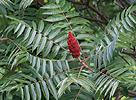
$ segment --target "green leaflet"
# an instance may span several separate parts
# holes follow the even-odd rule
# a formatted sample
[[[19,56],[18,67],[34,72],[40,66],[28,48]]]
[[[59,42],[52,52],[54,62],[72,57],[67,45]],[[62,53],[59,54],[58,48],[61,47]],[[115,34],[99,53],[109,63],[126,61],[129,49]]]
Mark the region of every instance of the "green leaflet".
[[[42,90],[43,94],[46,99],[47,100],[49,100],[49,92],[45,81],[42,81],[41,86],[42,86]]]
[[[30,96],[29,89],[28,85],[25,85],[25,90],[24,88],[25,94],[25,98],[26,100],[30,100]]]

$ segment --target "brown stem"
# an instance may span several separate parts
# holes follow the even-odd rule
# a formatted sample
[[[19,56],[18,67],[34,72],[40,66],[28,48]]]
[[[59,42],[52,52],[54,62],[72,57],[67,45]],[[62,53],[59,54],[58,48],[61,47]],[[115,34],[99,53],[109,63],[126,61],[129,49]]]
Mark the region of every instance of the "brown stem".
[[[0,38],[0,43],[7,42],[9,39],[10,38]]]
[[[83,70],[84,67],[88,69],[89,69],[90,72],[94,71],[92,70],[93,69],[89,67],[83,59],[82,61],[80,57],[78,57],[78,59],[83,66],[83,68],[81,67]]]
[[[100,23],[105,24],[105,21],[98,19],[95,17],[96,18],[91,17],[81,16],[81,17],[86,19],[90,21],[96,22],[100,24]]]
[[[108,19],[99,11],[92,5],[89,5],[88,3],[88,7],[93,11],[99,15],[101,19],[105,21],[106,24],[108,21]]]
[[[82,89],[82,88],[81,86],[74,100],[77,100],[80,93]]]
[[[136,97],[136,91],[132,91],[130,89],[128,92],[128,96],[131,97]]]
[[[78,2],[77,2],[73,0],[67,0],[70,2],[77,5],[82,5],[87,7],[85,8],[87,8],[94,12],[99,16],[102,21],[105,21],[102,23],[107,24],[108,22],[108,20],[106,16],[104,15],[99,11],[92,5],[88,3]]]
[[[125,49],[127,48],[123,49],[122,49],[121,53],[128,55],[133,58],[136,59],[136,51],[129,49]]]
[[[121,100],[122,96],[121,93],[118,93],[115,98],[115,100]]]
[[[116,0],[116,4],[122,9],[123,9],[129,5],[127,3],[126,0]]]

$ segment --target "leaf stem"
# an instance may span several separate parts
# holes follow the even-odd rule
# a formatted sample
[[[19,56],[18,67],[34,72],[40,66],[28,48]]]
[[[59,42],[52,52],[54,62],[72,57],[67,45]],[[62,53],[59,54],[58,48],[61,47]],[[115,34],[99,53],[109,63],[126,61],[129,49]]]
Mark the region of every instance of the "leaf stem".
[[[77,99],[82,89],[82,86],[81,86],[74,100],[78,100]]]
[[[80,59],[82,58],[78,57],[79,62],[83,65],[80,67],[80,70],[78,76],[79,77],[81,72],[84,67],[87,68],[91,73],[93,71],[92,68],[91,68],[86,64],[86,60],[82,60]],[[88,59],[88,58],[87,57],[87,59]]]

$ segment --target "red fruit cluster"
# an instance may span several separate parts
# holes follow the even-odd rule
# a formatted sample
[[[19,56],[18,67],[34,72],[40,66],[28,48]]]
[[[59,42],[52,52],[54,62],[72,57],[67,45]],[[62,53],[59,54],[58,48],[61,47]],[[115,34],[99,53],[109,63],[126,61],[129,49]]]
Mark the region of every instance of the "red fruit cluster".
[[[68,35],[68,39],[67,44],[68,42],[68,48],[73,57],[74,58],[78,58],[80,55],[80,46],[78,42],[72,33],[73,32],[69,32]]]

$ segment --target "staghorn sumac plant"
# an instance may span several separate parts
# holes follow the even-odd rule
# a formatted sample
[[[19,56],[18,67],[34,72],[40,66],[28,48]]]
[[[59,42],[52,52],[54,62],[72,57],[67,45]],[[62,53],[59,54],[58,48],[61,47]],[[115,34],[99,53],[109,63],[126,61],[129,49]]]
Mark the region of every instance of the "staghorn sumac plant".
[[[68,39],[67,44],[68,42],[68,48],[73,57],[74,58],[78,58],[80,55],[80,46],[77,40],[72,33],[73,32],[68,32]]]
[[[79,72],[80,75],[80,73],[84,67],[88,69],[90,71],[92,71],[92,69],[87,65],[86,60],[89,58],[82,59],[84,60],[81,60],[80,55],[81,54],[80,51],[81,47],[80,46],[77,39],[75,38],[71,31],[69,32],[68,33],[68,41],[67,39],[68,47],[69,51],[73,57],[73,58],[77,58],[80,62],[82,65]]]

